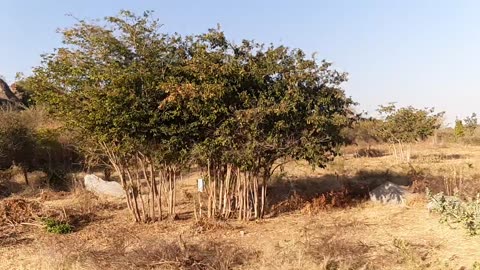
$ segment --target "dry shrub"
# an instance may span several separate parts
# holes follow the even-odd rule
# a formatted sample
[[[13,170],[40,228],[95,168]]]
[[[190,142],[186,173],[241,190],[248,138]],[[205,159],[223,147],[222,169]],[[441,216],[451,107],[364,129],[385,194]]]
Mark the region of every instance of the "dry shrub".
[[[302,196],[297,193],[295,193],[289,198],[274,205],[271,212],[273,216],[283,213],[301,210],[302,213],[309,214],[314,214],[319,212],[336,208],[345,208],[352,207],[365,200],[368,198],[368,186],[356,184],[357,185],[350,184],[346,184],[341,190],[333,190],[325,192],[317,196]]]
[[[307,202],[304,198],[297,193],[295,193],[287,199],[276,204],[271,207],[270,215],[275,216],[279,214],[284,213],[295,211],[303,208]]]
[[[321,211],[328,210],[334,208],[345,208],[354,205],[356,201],[354,199],[349,193],[348,189],[344,189],[337,191],[330,191],[326,193],[322,194],[318,197],[313,199],[305,204],[301,211],[304,213],[312,214],[317,213]]]
[[[43,187],[47,184],[48,179],[48,175],[44,172],[40,171],[35,171],[27,173],[28,177],[28,181],[31,188],[36,189]],[[25,180],[23,172],[17,167],[15,167],[14,172],[12,176],[12,180],[17,183],[25,185]]]
[[[115,199],[109,200],[106,198],[101,198],[95,194],[91,192],[84,190],[79,190],[73,194],[74,198],[73,203],[68,207],[71,209],[76,210],[83,213],[93,213],[98,212],[104,210],[120,210],[126,208],[126,203],[122,200],[117,200]]]
[[[67,206],[62,209],[66,216],[66,221],[70,224],[74,226],[75,230],[78,230],[92,222],[100,219],[99,212],[107,210],[118,210],[126,208],[125,203],[103,200],[93,193],[85,190],[80,190],[72,194],[73,200],[69,202]]]
[[[185,242],[181,237],[176,241],[167,241],[155,239],[150,239],[135,243],[130,240],[124,239],[112,246],[95,250],[75,249],[68,243],[55,242],[54,249],[48,250],[43,250],[49,258],[56,260],[49,263],[49,269],[71,269],[73,264],[78,269],[86,269],[93,270],[100,269],[104,270],[115,269],[122,269],[126,270],[135,269],[189,269],[196,270],[211,269],[226,270],[241,266],[258,256],[257,252],[249,251],[238,247],[233,244],[222,242],[207,241],[199,243],[191,243]]]
[[[306,255],[317,263],[324,265],[324,269],[368,269],[369,261],[367,254],[372,247],[362,242],[355,242],[349,241],[347,235],[334,234],[332,235],[326,235],[309,240],[306,244]]]
[[[265,262],[266,269],[311,269],[328,270],[333,269],[337,270],[358,269],[383,269],[370,267],[370,258],[369,253],[373,247],[363,242],[355,240],[352,234],[354,231],[367,229],[366,224],[358,221],[350,220],[334,220],[333,224],[310,227],[306,226],[301,229],[301,237],[292,241],[287,241],[280,243],[276,246],[276,256],[270,261]]]
[[[465,159],[470,157],[470,155],[455,154],[435,153],[434,154],[418,155],[413,155],[412,154],[411,159],[417,161],[415,162],[430,163],[440,163],[444,161],[454,160]]]
[[[37,201],[20,198],[13,198],[0,201],[0,224],[6,224],[37,223],[43,218],[54,218],[68,223],[74,226],[77,230],[93,221],[98,219],[98,212],[107,209],[122,209],[123,205],[111,202],[103,201],[93,194],[89,192],[83,192],[75,194],[75,198],[63,207],[58,206],[54,207],[46,207]],[[67,197],[68,193],[60,192],[44,191],[41,196],[41,201],[45,201],[55,199],[62,199]]]
[[[387,153],[386,151],[382,149],[370,148],[360,148],[354,153],[354,157],[357,158],[365,157],[369,158],[382,157],[386,155]]]
[[[192,224],[191,230],[195,232],[195,234],[199,234],[207,232],[220,230],[225,229],[230,230],[228,229],[232,229],[232,226],[226,222],[221,220],[203,219],[201,219]]]
[[[0,224],[18,224],[28,222],[32,222],[45,215],[45,212],[41,204],[35,201],[17,198],[12,199],[6,199],[0,202]]]
[[[48,189],[44,190],[42,190],[40,194],[40,201],[44,202],[47,201],[51,201],[63,199],[64,199],[71,194],[70,193],[62,191],[59,191],[59,192]]]
[[[404,239],[396,238],[393,241],[393,249],[389,250],[390,251],[392,260],[397,264],[404,266],[405,269],[449,269],[455,269],[449,267],[443,263],[443,266],[440,261],[433,259],[433,254],[434,250],[438,248],[438,245],[432,245],[431,243],[421,244],[411,242]]]

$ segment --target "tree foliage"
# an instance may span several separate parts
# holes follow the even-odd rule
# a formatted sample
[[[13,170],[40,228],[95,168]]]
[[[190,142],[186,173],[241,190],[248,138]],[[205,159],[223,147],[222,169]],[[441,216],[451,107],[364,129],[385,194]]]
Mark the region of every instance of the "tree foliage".
[[[441,125],[443,114],[443,112],[435,113],[434,108],[417,109],[411,106],[407,107],[397,108],[394,103],[390,103],[379,107],[378,111],[383,117],[383,121],[379,133],[383,140],[390,143],[393,153],[397,159],[408,162],[410,161],[411,151],[410,144],[415,142],[424,140],[433,134]]]
[[[464,126],[469,136],[473,136],[478,125],[478,122],[476,113],[472,113],[472,115],[464,119]]]
[[[463,124],[463,121],[459,119],[456,119],[455,124],[454,130],[455,138],[461,138],[465,136],[465,128]]]
[[[238,212],[240,200],[245,214],[237,214],[239,218],[248,219],[253,211],[258,219],[263,213],[266,193],[266,183],[273,170],[275,161],[282,158],[305,159],[313,165],[322,166],[336,155],[336,149],[342,142],[341,130],[352,123],[351,99],[346,97],[340,86],[347,79],[346,74],[333,70],[330,63],[307,57],[303,51],[282,46],[269,46],[246,40],[238,44],[229,41],[219,29],[212,29],[204,34],[183,37],[161,33],[159,23],[147,12],[140,16],[123,10],[118,17],[106,17],[103,23],[80,21],[73,27],[61,30],[65,46],[43,57],[42,64],[28,81],[35,86],[34,101],[46,105],[54,115],[65,121],[69,127],[92,139],[98,144],[120,176],[127,192],[129,205],[137,221],[155,220],[155,210],[162,218],[162,188],[167,187],[169,208],[169,214],[174,215],[175,182],[182,167],[192,161],[204,168],[209,185],[209,215],[215,216],[215,209],[222,199],[226,203],[217,211],[224,213],[227,206],[235,205],[233,212]],[[226,185],[240,180],[242,174],[244,184],[238,184],[238,189],[243,188],[245,196],[241,198],[226,189]],[[258,203],[258,179],[262,179],[261,212]],[[141,181],[147,181],[148,191],[143,190]]]
[[[432,135],[436,129],[438,129],[441,125],[441,120],[444,113],[443,112],[435,113],[434,108],[418,109],[411,106],[401,108],[397,108],[393,102],[385,106],[380,106],[379,111],[384,118],[384,124],[381,129],[382,136],[388,141],[395,143],[410,143],[426,139],[427,137]]]
[[[347,140],[347,143],[358,145],[361,144],[366,144],[370,146],[372,144],[379,143],[383,142],[383,137],[382,139],[381,133],[383,122],[382,120],[371,117],[367,118],[361,117],[353,124],[352,128],[348,128],[344,131],[344,135]]]

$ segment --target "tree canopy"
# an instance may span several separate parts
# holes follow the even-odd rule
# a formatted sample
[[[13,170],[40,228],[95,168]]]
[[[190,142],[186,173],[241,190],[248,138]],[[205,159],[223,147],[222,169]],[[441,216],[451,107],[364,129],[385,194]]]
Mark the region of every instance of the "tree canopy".
[[[436,129],[438,129],[441,125],[441,120],[444,114],[443,112],[435,113],[434,108],[417,109],[411,106],[407,107],[397,108],[393,102],[385,106],[380,106],[379,111],[384,118],[384,123],[381,128],[381,133],[385,140],[394,143],[411,143],[417,141],[423,140],[432,135]]]
[[[344,142],[340,131],[352,122],[351,99],[346,97],[340,85],[347,80],[347,74],[333,70],[330,63],[309,57],[300,49],[290,49],[284,46],[264,45],[245,39],[239,44],[228,41],[224,33],[217,28],[202,34],[184,37],[179,35],[162,33],[160,25],[147,11],[140,16],[123,10],[118,16],[105,18],[102,22],[79,21],[75,26],[62,30],[64,46],[43,57],[42,65],[36,68],[28,83],[35,85],[34,100],[46,105],[54,115],[65,121],[69,127],[96,141],[109,156],[119,174],[125,173],[119,166],[128,166],[137,156],[146,157],[148,164],[160,170],[166,166],[180,167],[188,162],[195,162],[202,166],[215,166],[219,169],[228,164],[259,177],[269,178],[274,162],[280,158],[305,159],[313,165],[322,166],[336,155],[337,146]]]

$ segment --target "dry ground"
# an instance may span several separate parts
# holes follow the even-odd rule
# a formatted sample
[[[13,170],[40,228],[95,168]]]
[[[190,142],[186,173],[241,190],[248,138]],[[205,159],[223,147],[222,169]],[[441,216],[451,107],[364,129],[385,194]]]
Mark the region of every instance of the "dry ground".
[[[0,225],[0,269],[232,269],[474,269],[475,262],[480,262],[480,237],[469,237],[464,230],[439,223],[439,217],[426,210],[423,194],[413,195],[407,206],[386,206],[363,202],[347,208],[336,208],[318,212],[292,208],[259,222],[242,223],[237,221],[196,223],[191,217],[192,204],[184,195],[194,190],[194,173],[180,186],[178,208],[180,220],[162,222],[155,224],[133,224],[123,203],[103,200],[85,192],[59,194],[47,192],[34,198],[42,204],[44,208],[63,213],[74,221],[75,232],[67,235],[51,235],[34,225]],[[340,187],[342,182],[351,181],[377,183],[386,180],[405,183],[415,180],[430,185],[436,189],[455,188],[467,191],[475,188],[480,169],[480,147],[419,145],[414,147],[412,164],[400,164],[390,155],[366,158],[352,158],[348,151],[344,158],[339,158],[326,169],[312,171],[310,167],[302,163],[289,162],[273,181],[271,192],[280,191],[282,187],[289,187],[285,198],[296,194],[314,196],[329,189]],[[273,199],[272,203],[279,203],[282,198]]]

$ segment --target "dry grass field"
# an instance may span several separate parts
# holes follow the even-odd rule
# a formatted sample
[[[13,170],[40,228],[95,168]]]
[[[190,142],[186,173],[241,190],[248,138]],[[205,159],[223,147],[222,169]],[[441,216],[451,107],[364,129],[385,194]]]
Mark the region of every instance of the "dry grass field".
[[[471,195],[480,189],[480,147],[457,145],[446,146],[423,144],[413,146],[411,164],[398,163],[385,146],[377,148],[376,157],[355,157],[356,149],[345,149],[345,154],[325,169],[314,169],[301,162],[290,162],[273,179],[269,190],[270,205],[274,205],[272,214],[262,221],[248,223],[233,221],[194,221],[191,197],[194,193],[197,174],[191,173],[181,182],[178,197],[178,220],[147,224],[134,224],[124,203],[100,198],[85,191],[65,192],[40,191],[11,196],[0,201],[4,205],[15,200],[19,204],[1,212],[0,223],[0,269],[480,269],[480,237],[468,235],[464,229],[440,223],[438,215],[427,211],[424,191],[426,186],[434,190]],[[372,187],[386,181],[411,185],[410,189],[416,193],[410,196],[406,206],[392,206],[375,204],[364,200],[362,187]],[[47,212],[68,219],[74,227],[74,233],[60,235],[47,233],[38,222],[38,217]],[[347,186],[352,187],[347,195],[342,190]],[[21,222],[11,222],[14,218]]]

